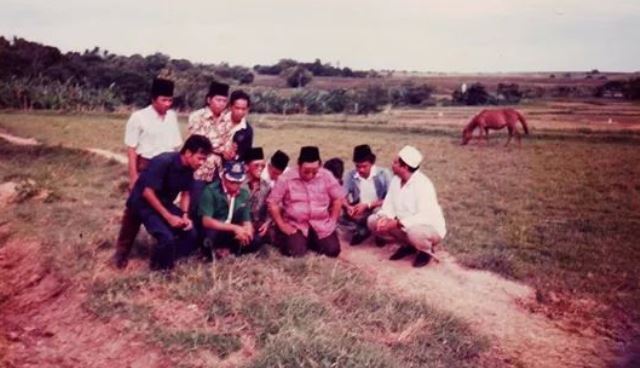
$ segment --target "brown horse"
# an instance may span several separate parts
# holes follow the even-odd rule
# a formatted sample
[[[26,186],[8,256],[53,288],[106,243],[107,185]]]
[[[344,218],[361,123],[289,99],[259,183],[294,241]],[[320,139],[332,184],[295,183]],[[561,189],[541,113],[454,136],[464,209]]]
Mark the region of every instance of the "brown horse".
[[[516,127],[518,121],[522,124],[525,134],[529,134],[528,127],[525,119],[522,114],[514,109],[508,108],[503,109],[499,109],[483,110],[473,118],[471,120],[465,127],[462,132],[462,140],[461,144],[464,145],[470,141],[473,135],[473,132],[477,127],[480,131],[479,137],[482,137],[484,131],[484,139],[488,141],[488,133],[489,129],[499,130],[507,127],[509,135],[506,145],[508,145],[514,133],[517,139],[520,144],[520,134]]]

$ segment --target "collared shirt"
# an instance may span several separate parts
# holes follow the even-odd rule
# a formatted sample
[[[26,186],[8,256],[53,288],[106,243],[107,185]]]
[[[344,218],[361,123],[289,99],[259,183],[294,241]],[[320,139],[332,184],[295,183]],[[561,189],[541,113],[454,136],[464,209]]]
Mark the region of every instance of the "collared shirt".
[[[199,216],[207,216],[222,222],[231,222],[235,224],[241,224],[250,221],[249,193],[246,188],[241,188],[239,193],[233,198],[226,193],[220,180],[217,180],[209,184],[204,189],[199,204]]]
[[[357,170],[355,171],[354,178],[358,180],[357,182],[360,190],[360,203],[369,204],[377,200],[378,198],[375,187],[374,178],[378,171],[377,167],[374,164],[371,168],[368,178],[365,178],[360,175]]]
[[[190,190],[193,182],[193,170],[182,163],[180,152],[167,152],[156,156],[150,161],[148,167],[140,173],[139,177],[135,184],[127,202],[127,206],[151,208],[143,196],[143,192],[146,187],[151,188],[162,204],[166,207],[174,202],[179,193]]]
[[[275,181],[271,179],[268,169],[268,165],[272,165],[268,162],[267,164],[261,173],[261,179],[265,181],[272,189],[275,184]],[[282,174],[286,173],[289,169],[289,167],[285,167]]]
[[[374,200],[384,199],[387,194],[392,175],[388,169],[382,167],[374,166],[367,181],[370,179],[373,183],[375,194]],[[365,180],[358,174],[356,169],[352,169],[345,177],[344,187],[347,193],[347,199],[350,204],[365,203],[369,203],[372,201],[366,202],[361,197],[361,182]]]
[[[296,167],[279,177],[267,200],[269,204],[279,205],[282,210],[283,219],[307,236],[310,226],[315,230],[320,240],[332,234],[336,228],[336,222],[330,216],[330,208],[332,201],[343,199],[346,193],[328,169],[320,168],[316,176],[311,181],[305,181],[300,177],[298,168]]]
[[[188,122],[188,130],[190,135],[197,134],[202,135],[208,138],[213,146],[213,154],[209,156],[203,165],[195,172],[194,176],[197,180],[212,181],[217,170],[221,165],[222,161],[221,156],[223,152],[229,145],[233,136],[231,132],[232,127],[229,119],[224,119],[225,111],[216,120],[209,106],[195,111],[189,115]]]
[[[232,143],[236,144],[237,148],[237,159],[243,161],[246,154],[251,148],[253,143],[253,129],[245,117],[238,123],[233,123],[231,119],[231,111],[223,115],[223,119],[231,125],[231,129]]]
[[[251,219],[253,223],[255,228],[256,228],[266,222],[268,218],[267,204],[266,201],[271,189],[271,188],[267,182],[261,179],[259,182],[259,185],[254,186],[252,189],[248,182],[247,186],[250,193],[249,203],[250,207]]]
[[[394,176],[391,181],[387,195],[384,200],[381,210],[378,214],[391,218],[397,218],[403,227],[410,227],[416,225],[430,225],[437,231],[440,237],[444,238],[446,231],[445,221],[442,210],[438,202],[436,193],[433,185],[429,178],[420,171],[415,171],[402,187],[401,180],[398,176]]]
[[[159,154],[166,152],[175,151],[182,143],[182,138],[178,126],[176,113],[172,110],[168,110],[164,116],[159,115],[151,104],[145,108],[134,112],[127,121],[124,141],[125,145],[135,149],[136,153],[146,159],[150,159]]]

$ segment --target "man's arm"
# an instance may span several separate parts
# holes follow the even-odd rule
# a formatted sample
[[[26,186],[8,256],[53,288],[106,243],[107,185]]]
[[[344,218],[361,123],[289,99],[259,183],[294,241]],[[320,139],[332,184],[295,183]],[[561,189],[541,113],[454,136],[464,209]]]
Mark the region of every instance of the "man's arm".
[[[280,206],[275,203],[269,203],[268,206],[269,212],[273,220],[276,225],[281,231],[287,235],[293,235],[297,230],[283,219]]]
[[[185,230],[189,230],[193,227],[193,223],[191,219],[189,217],[189,212],[191,200],[190,199],[190,192],[188,191],[182,191],[180,194],[180,207],[183,212],[183,214],[182,218],[186,225],[185,226]]]
[[[128,168],[129,182],[129,190],[131,191],[137,180],[139,175],[137,168],[137,154],[134,147],[127,147]]]
[[[155,211],[163,217],[171,226],[176,228],[183,227],[188,225],[182,218],[173,214],[166,209],[156,195],[154,190],[149,187],[145,187],[143,191],[143,197]]]
[[[330,208],[330,217],[335,221],[337,221],[340,215],[342,207],[342,203],[344,202],[344,198],[336,198],[332,200]]]
[[[190,193],[187,189],[187,191],[184,191],[180,192],[180,208],[185,214],[188,213],[190,206],[190,201],[191,201],[190,197]]]

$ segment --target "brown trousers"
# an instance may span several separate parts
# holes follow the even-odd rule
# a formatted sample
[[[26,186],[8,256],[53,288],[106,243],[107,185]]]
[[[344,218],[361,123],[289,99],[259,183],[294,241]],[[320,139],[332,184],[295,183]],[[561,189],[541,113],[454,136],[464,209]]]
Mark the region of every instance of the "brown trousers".
[[[125,256],[129,254],[133,246],[133,244],[142,224],[141,220],[132,210],[127,207],[125,207],[121,223],[121,227],[116,244],[116,252],[125,255]],[[136,165],[139,173],[145,169],[148,165],[150,160],[137,155]]]
[[[338,256],[340,252],[340,244],[336,230],[326,238],[318,239],[316,232],[310,227],[308,237],[305,237],[301,231],[298,231],[292,235],[287,235],[276,229],[276,244],[283,255],[294,257],[301,257],[305,255],[309,249],[321,254],[334,258]]]

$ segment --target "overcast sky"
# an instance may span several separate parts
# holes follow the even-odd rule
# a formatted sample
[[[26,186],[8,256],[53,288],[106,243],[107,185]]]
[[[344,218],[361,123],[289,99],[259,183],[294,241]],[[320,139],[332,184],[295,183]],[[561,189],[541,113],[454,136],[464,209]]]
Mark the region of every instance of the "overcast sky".
[[[57,47],[64,51],[90,49],[96,46],[118,54],[148,54],[158,52],[198,62],[216,63],[223,61],[248,66],[273,63],[284,57],[311,62],[316,59],[358,69],[384,69],[453,72],[555,71],[571,70],[640,71],[640,0],[361,0],[327,0],[315,1],[293,0],[174,1],[130,0],[93,1],[87,0],[2,0],[0,8],[0,34],[6,37],[18,36]]]

